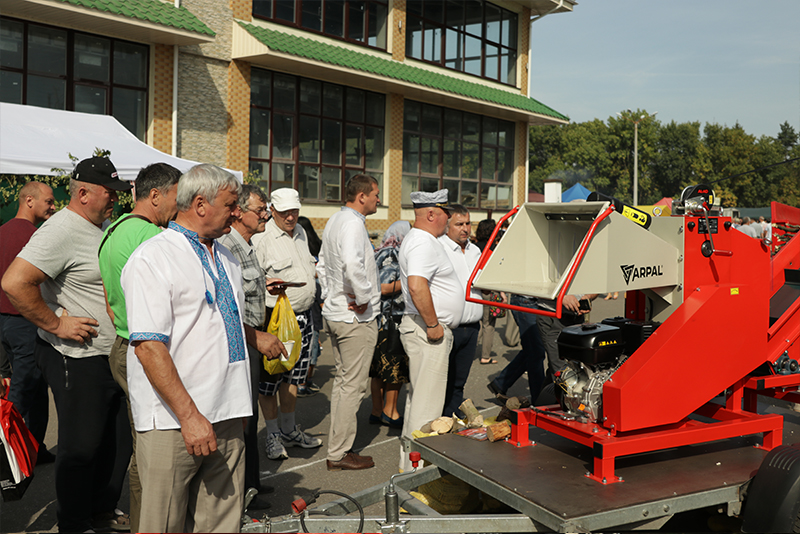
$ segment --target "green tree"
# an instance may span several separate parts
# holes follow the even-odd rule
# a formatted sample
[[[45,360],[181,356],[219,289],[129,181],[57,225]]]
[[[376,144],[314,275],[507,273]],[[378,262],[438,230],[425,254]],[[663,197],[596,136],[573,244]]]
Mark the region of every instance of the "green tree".
[[[640,204],[648,204],[653,203],[661,198],[653,185],[652,163],[656,155],[656,149],[661,123],[646,111],[637,109],[636,111],[627,111],[618,116],[609,117],[608,121],[610,134],[607,147],[613,162],[613,174],[611,178],[615,183],[615,196],[624,202],[633,203],[634,152],[635,128],[633,122],[638,120],[638,199]]]
[[[656,152],[650,168],[652,175],[652,185],[657,201],[665,197],[677,197],[685,187],[699,181],[693,166],[699,156],[701,142],[699,122],[683,123],[679,124],[673,121],[668,124],[661,126],[656,144]]]
[[[634,129],[631,120],[639,118],[639,200],[641,204],[653,203],[664,197],[677,197],[686,186],[702,183],[710,183],[724,206],[755,207],[767,206],[773,200],[797,203],[796,197],[800,195],[799,164],[773,165],[799,155],[798,136],[787,121],[783,124],[777,137],[763,136],[759,138],[747,133],[738,123],[731,127],[707,122],[702,129],[699,122],[661,124],[641,109],[602,121],[598,119],[554,127],[550,126],[531,127],[530,132],[530,166],[529,185],[533,190],[542,191],[544,179],[560,178],[567,188],[578,182],[591,189],[631,203],[632,195]]]
[[[798,135],[788,121],[786,121],[780,126],[780,130],[776,138],[777,140],[784,149],[788,159],[788,153],[798,144]]]
[[[776,194],[773,200],[794,206],[800,206],[800,161],[793,161],[776,168]],[[788,159],[800,158],[800,144],[796,144],[789,150],[787,155]]]
[[[752,207],[743,203],[742,196],[753,185],[753,175],[749,174],[734,178],[732,177],[753,169],[752,162],[755,155],[755,137],[746,133],[742,127],[737,122],[733,127],[721,126],[717,124],[706,123],[704,130],[703,144],[707,150],[707,166],[708,172],[703,181],[708,182],[716,182],[724,178],[725,180],[712,184],[715,191],[729,202],[734,201],[740,207]]]

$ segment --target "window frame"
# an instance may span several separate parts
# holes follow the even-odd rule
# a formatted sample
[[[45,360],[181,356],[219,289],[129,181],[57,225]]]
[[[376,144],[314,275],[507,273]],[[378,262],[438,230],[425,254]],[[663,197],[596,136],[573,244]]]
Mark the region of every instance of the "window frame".
[[[406,15],[406,57],[514,87],[517,87],[517,64],[519,57],[519,14],[486,0],[472,0],[481,2],[481,34],[479,35],[467,30],[466,11],[468,4],[464,4],[464,22],[461,28],[455,27],[448,20],[448,2],[441,0],[418,0],[421,6],[421,16],[409,11]],[[476,74],[467,69],[467,59],[466,54],[468,38],[479,42],[480,50],[480,73]],[[493,40],[488,37],[487,16],[487,9],[489,5],[500,12],[500,29],[499,40]],[[497,50],[496,59],[496,76],[491,76],[486,72],[487,62],[487,47],[493,47]],[[434,50],[438,49],[439,59],[426,59],[426,50],[431,47],[427,44],[429,32],[435,36],[438,29],[438,48],[433,44]],[[441,4],[441,22],[427,16],[426,4]],[[448,57],[448,37],[451,33],[457,36],[456,42],[460,52],[458,56]],[[503,57],[509,57],[513,53],[513,62],[508,62],[508,66],[513,65],[513,73],[507,81],[503,81]],[[418,57],[413,52],[414,42],[411,33],[418,23],[421,28],[419,49],[421,53]],[[502,44],[505,39],[504,28],[510,27],[509,20],[515,21],[512,40],[508,35],[508,44]],[[447,65],[454,61],[457,66]]]
[[[403,148],[401,207],[412,208],[405,190],[407,184],[415,190],[430,191],[435,182],[435,190],[448,187],[448,182],[458,182],[459,191],[449,191],[450,201],[463,204],[474,209],[510,209],[514,183],[514,172],[516,168],[516,126],[514,122],[451,108],[446,108],[408,99],[404,101]],[[438,159],[436,163],[436,172],[423,172],[423,139],[438,140]],[[495,187],[496,193],[502,188],[509,188],[509,206],[500,206],[497,199],[483,201],[482,194],[484,187]],[[473,157],[477,157],[476,177],[464,176],[464,144],[474,145]],[[423,117],[426,111],[439,110],[439,132],[424,132]],[[457,161],[457,176],[445,175],[446,148],[448,143],[453,145],[452,155]],[[415,159],[416,173],[407,168],[407,145],[415,138],[419,139]],[[463,184],[472,184],[477,194],[475,204],[463,202],[464,191]],[[494,167],[491,178],[484,177],[485,154],[494,153]],[[460,128],[455,135],[448,134],[448,114],[459,117]],[[409,104],[418,107],[418,129],[408,129],[414,111],[406,108]],[[495,123],[494,133],[497,141],[489,142],[485,139],[491,123]],[[466,120],[479,120],[477,129],[471,134],[467,129]],[[510,170],[500,163],[512,163]],[[504,170],[505,181],[500,174]]]
[[[387,99],[385,94],[257,67],[253,67],[254,71],[269,73],[270,85],[269,106],[254,102],[252,95],[254,77],[251,72],[250,133],[248,155],[249,172],[258,169],[262,170],[259,182],[268,193],[275,189],[274,172],[276,164],[293,165],[291,188],[297,189],[303,202],[321,204],[340,204],[344,201],[343,193],[346,182],[352,175],[364,173],[375,176],[382,191],[385,176],[386,132],[386,111]],[[293,124],[290,157],[275,157],[275,116],[292,117]],[[303,120],[317,121],[318,141],[316,162],[301,158],[300,125]],[[254,112],[269,113],[266,139],[266,157],[252,156],[253,147],[265,144],[254,145],[252,134]],[[294,79],[294,109],[275,108],[275,76]],[[324,146],[326,124],[338,123],[340,141],[338,163],[327,162]],[[379,162],[380,168],[367,167],[370,159],[367,149],[368,131],[380,130],[382,134]],[[319,90],[318,112],[301,105],[301,94],[304,83],[318,84]],[[348,106],[349,92],[361,93],[363,117],[360,121],[349,119]],[[348,128],[361,128],[357,141],[359,163],[348,163]],[[311,170],[316,169],[316,197],[303,196],[307,186],[301,183],[301,169]],[[335,94],[340,102],[334,104],[335,110],[332,114],[326,106],[326,89]],[[325,181],[325,169],[337,169],[339,176],[338,185]],[[338,188],[338,197],[327,198],[325,186]],[[382,108],[379,113],[370,113],[370,105]],[[279,182],[277,188],[288,186]],[[373,118],[382,122],[372,122]],[[262,172],[266,168],[268,173]]]
[[[114,95],[115,89],[143,92],[143,108],[144,118],[142,132],[130,132],[143,142],[147,142],[148,119],[149,115],[150,69],[150,45],[117,38],[10,17],[2,16],[1,20],[22,24],[22,68],[0,65],[0,71],[19,74],[21,78],[21,105],[35,105],[28,103],[28,78],[32,76],[64,81],[64,108],[51,108],[75,111],[76,87],[102,88],[106,91],[104,115],[114,116]],[[65,74],[56,75],[29,70],[29,39],[31,26],[41,27],[66,33],[65,58]],[[76,74],[75,49],[77,36],[86,36],[105,40],[109,43],[108,54],[108,81],[80,77]],[[144,52],[144,86],[138,86],[114,81],[115,47],[117,43],[142,47]]]
[[[254,18],[264,20],[298,29],[302,31],[324,36],[380,51],[386,52],[388,47],[388,35],[391,30],[389,26],[389,0],[342,0],[343,18],[343,36],[326,32],[326,21],[327,11],[326,6],[330,0],[319,0],[321,11],[320,24],[321,30],[316,30],[302,25],[303,4],[305,0],[294,0],[294,22],[275,17],[275,0],[271,0],[272,17],[255,12],[255,2],[251,11]],[[386,15],[384,27],[384,46],[369,45],[370,17],[370,8],[378,5],[383,6]],[[364,41],[356,39],[350,37],[350,2],[365,4],[364,18]]]

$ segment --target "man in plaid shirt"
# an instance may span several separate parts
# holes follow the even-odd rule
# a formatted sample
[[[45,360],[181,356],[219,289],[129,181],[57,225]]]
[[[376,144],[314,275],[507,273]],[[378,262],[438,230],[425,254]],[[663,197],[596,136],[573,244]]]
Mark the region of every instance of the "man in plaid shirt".
[[[264,231],[268,216],[267,197],[259,187],[251,184],[244,184],[238,201],[242,216],[232,223],[230,233],[219,238],[219,242],[229,249],[241,264],[245,302],[243,317],[244,323],[258,330],[262,330],[266,319],[266,279],[251,242],[252,236]],[[247,348],[251,366],[251,380],[253,404],[253,415],[249,418],[245,431],[245,488],[256,488],[260,493],[273,489],[261,487],[257,437],[258,415],[258,387],[261,365],[261,354],[256,348],[248,344]],[[268,508],[268,504],[255,497],[248,508],[254,510]]]

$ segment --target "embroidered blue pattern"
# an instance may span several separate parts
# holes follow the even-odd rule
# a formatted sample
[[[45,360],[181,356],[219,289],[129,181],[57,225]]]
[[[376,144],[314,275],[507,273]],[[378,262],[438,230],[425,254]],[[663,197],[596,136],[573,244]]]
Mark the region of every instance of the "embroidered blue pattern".
[[[162,334],[158,333],[144,332],[139,333],[130,333],[130,341],[157,341],[167,344],[169,341],[169,336]]]
[[[215,251],[214,255],[216,268],[219,278],[215,277],[208,261],[207,248],[199,241],[198,234],[179,225],[173,221],[169,223],[168,228],[184,235],[187,239],[199,258],[206,273],[210,276],[214,283],[215,295],[215,300],[222,316],[227,336],[229,353],[229,363],[232,363],[245,360],[246,355],[242,333],[242,327],[241,316],[237,307],[233,290],[221,260],[218,245],[214,240]],[[206,288],[206,301],[212,300]]]

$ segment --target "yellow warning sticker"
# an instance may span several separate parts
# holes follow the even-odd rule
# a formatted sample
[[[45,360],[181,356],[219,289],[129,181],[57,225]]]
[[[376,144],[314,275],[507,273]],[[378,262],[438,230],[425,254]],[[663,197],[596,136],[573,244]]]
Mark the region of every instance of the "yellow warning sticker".
[[[733,295],[739,295],[739,288],[731,288],[730,290],[730,294]]]

